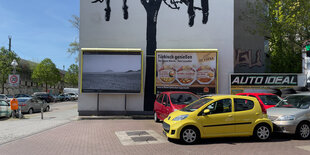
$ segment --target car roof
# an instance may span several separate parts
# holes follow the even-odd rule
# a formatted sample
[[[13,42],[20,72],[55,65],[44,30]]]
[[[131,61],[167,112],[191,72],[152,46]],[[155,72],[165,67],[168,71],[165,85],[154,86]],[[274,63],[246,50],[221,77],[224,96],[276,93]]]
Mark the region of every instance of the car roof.
[[[173,94],[182,93],[192,94],[196,95],[194,93],[185,91],[165,91],[167,92],[163,92],[161,93],[169,94]]]
[[[16,98],[19,99],[31,99],[33,97],[18,97],[20,98]]]
[[[268,93],[239,93],[237,94],[235,95],[274,95],[276,94]]]
[[[212,96],[209,96],[204,98],[209,98],[217,100],[218,99],[233,98],[249,99],[251,99],[258,100],[256,98],[248,96],[234,95],[216,95]]]

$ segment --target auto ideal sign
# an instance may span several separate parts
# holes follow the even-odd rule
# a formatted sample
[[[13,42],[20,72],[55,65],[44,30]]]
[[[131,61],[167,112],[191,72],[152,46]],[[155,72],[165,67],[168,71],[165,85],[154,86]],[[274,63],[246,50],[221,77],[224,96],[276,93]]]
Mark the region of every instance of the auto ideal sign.
[[[257,73],[255,74],[231,74],[230,79],[231,90],[231,94],[234,94],[246,92],[265,92],[265,89],[276,88],[293,87],[298,86],[298,75],[296,74],[261,74]]]
[[[9,75],[9,79],[8,79],[10,87],[11,86],[19,86],[20,76],[17,74],[12,74],[14,75]]]
[[[233,75],[235,74],[231,75],[231,85],[267,85],[288,86],[286,85],[293,86],[297,86],[297,75],[257,75]]]

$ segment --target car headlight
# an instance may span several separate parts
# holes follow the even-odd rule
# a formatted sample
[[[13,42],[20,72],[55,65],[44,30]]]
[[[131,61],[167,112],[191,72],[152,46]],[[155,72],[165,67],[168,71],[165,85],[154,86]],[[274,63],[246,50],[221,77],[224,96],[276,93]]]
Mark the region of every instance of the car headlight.
[[[179,121],[184,119],[188,117],[188,115],[181,115],[176,117],[172,120],[175,121]]]
[[[178,111],[178,109],[174,109],[174,111]]]
[[[293,115],[284,115],[279,117],[278,117],[277,121],[286,121],[295,120],[295,116]]]

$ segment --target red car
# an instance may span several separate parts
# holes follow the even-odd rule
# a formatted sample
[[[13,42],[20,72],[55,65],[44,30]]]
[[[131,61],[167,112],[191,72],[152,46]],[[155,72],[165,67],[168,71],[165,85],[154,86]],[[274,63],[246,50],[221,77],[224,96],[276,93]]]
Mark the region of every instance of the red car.
[[[154,103],[154,118],[155,122],[159,122],[160,120],[164,120],[170,113],[183,108],[186,106],[199,98],[198,96],[190,92],[174,91],[171,91],[167,92],[163,92],[159,94]]]
[[[273,107],[280,101],[283,100],[280,97],[274,94],[270,93],[239,93],[235,95],[241,95],[254,97],[258,99],[258,100],[264,107],[266,109]]]

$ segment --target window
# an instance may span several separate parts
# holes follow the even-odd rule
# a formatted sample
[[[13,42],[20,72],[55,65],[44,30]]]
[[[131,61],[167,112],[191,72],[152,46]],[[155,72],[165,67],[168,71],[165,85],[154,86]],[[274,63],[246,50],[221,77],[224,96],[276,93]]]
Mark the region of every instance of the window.
[[[250,100],[242,99],[234,99],[235,112],[236,111],[243,111],[253,109],[254,105],[254,102]]]
[[[161,103],[163,98],[163,94],[160,94],[157,99],[157,102]],[[62,96],[64,96],[63,93]]]
[[[4,101],[0,101],[0,106],[8,106],[8,103]]]
[[[231,99],[222,99],[224,100],[220,100],[213,103],[208,106],[207,105],[207,109],[210,109],[210,114],[214,114],[221,113],[231,112],[232,111],[231,106]]]
[[[164,95],[163,102],[167,103],[166,104],[166,106],[170,106],[170,103],[168,101],[168,95]]]
[[[259,96],[262,101],[265,105],[275,105],[282,100],[277,96],[273,95],[261,95]]]
[[[187,105],[198,99],[199,98],[191,94],[182,93],[178,93],[176,94],[171,94],[170,97],[172,104],[184,105],[185,104]]]

